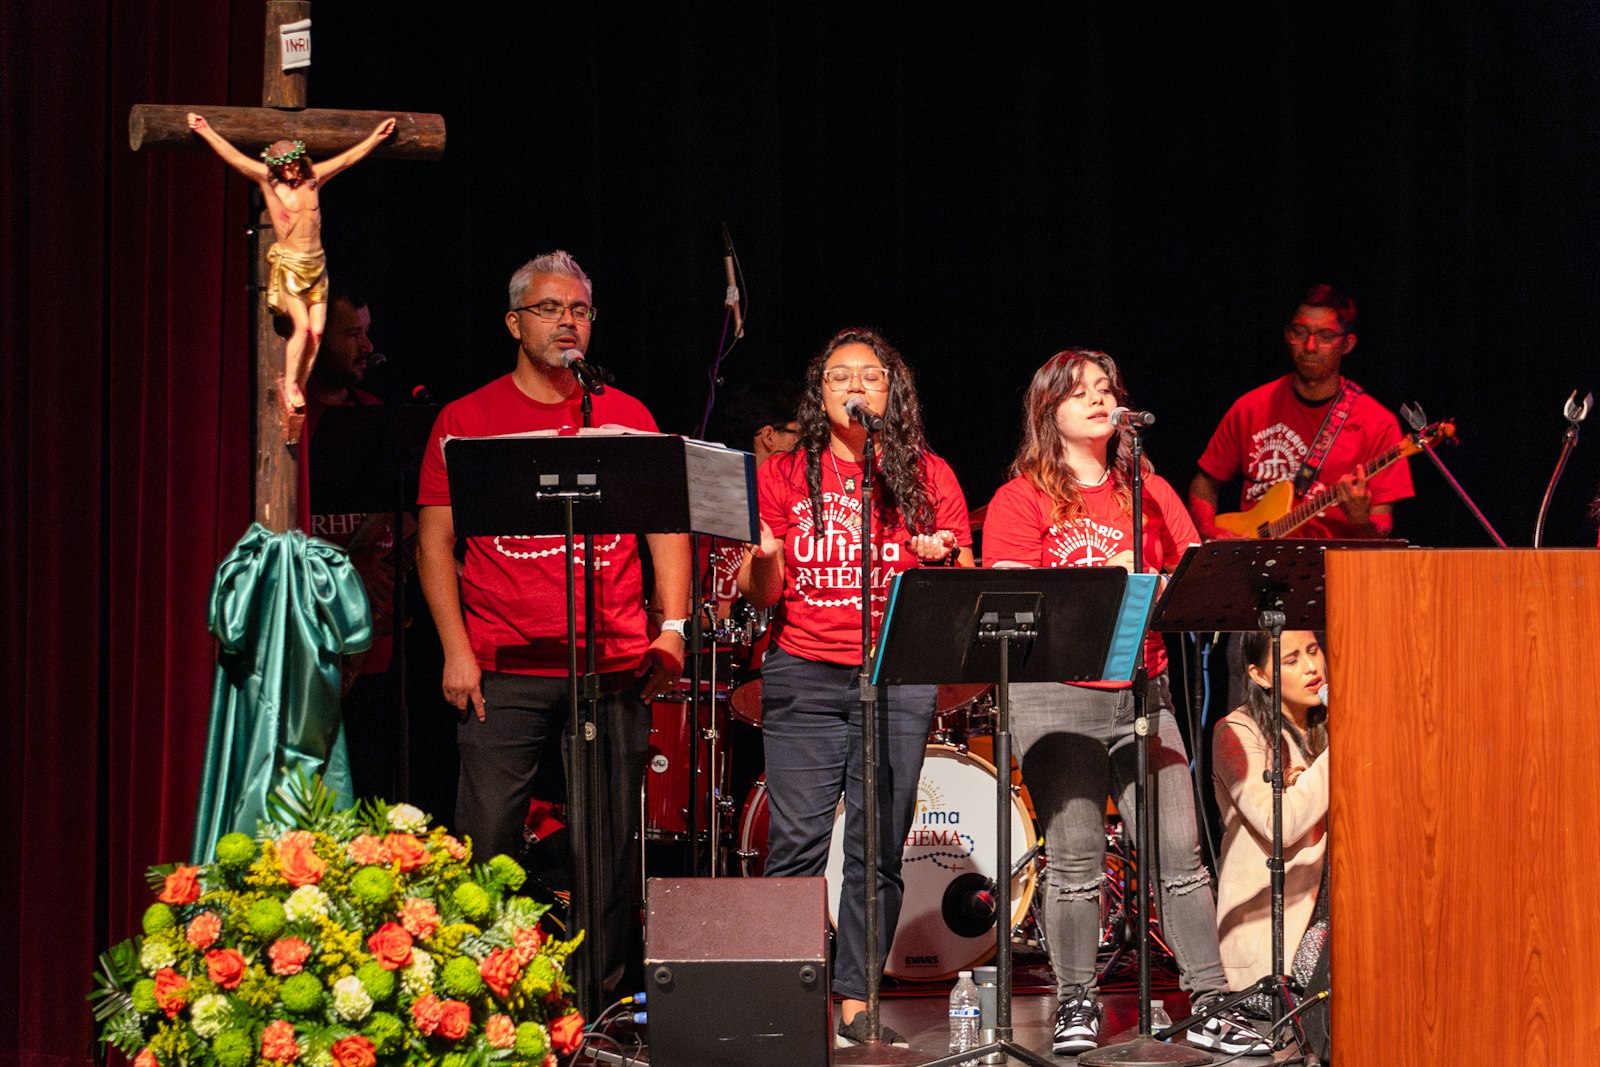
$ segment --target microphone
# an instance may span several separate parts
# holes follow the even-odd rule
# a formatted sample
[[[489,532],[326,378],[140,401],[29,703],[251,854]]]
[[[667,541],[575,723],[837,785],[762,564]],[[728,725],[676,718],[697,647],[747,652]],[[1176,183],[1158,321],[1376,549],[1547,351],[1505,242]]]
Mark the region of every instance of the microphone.
[[[562,355],[562,362],[577,378],[586,391],[595,395],[604,394],[606,382],[610,379],[610,375],[602,369],[586,362],[581,351],[574,349],[566,349]]]
[[[1318,697],[1322,705],[1326,708],[1329,706],[1330,690],[1329,684],[1325,683],[1317,691]]]
[[[1128,408],[1119,406],[1112,411],[1110,419],[1113,427],[1118,427],[1126,423],[1136,428],[1152,426],[1156,420],[1153,413],[1145,411],[1135,411]]]
[[[732,311],[734,327],[733,335],[735,339],[742,338],[744,331],[740,295],[736,280],[733,245],[727,222],[722,222],[722,232],[724,249],[723,256],[727,286],[725,293],[725,306]]]
[[[883,427],[883,419],[871,412],[866,401],[863,397],[856,395],[847,399],[845,403],[846,414],[853,420],[861,424],[867,431],[875,433],[881,431]]]

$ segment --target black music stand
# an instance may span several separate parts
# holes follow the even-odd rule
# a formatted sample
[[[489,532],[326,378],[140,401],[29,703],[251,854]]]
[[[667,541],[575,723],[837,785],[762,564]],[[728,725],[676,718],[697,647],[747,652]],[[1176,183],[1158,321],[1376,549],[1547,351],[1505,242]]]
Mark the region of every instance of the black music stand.
[[[443,448],[450,480],[454,526],[458,537],[563,535],[567,592],[569,725],[567,735],[569,828],[581,861],[575,864],[573,896],[575,918],[588,937],[575,956],[575,983],[580,1009],[592,1019],[603,999],[604,932],[597,889],[604,884],[594,829],[601,799],[598,795],[599,681],[593,670],[593,595],[585,596],[587,672],[579,675],[574,545],[576,534],[698,532],[745,542],[758,539],[752,456],[720,446],[661,434],[601,430],[561,436],[550,432],[446,440]],[[585,552],[586,579],[593,583],[592,553]]]
[[[1012,964],[1011,939],[1011,812],[1009,704],[1009,682],[1054,682],[1131,678],[1154,597],[1155,575],[1131,577],[1121,568],[1010,568],[974,570],[914,569],[896,577],[880,639],[874,685],[995,682],[998,696],[995,729],[997,852],[994,880],[997,984],[995,1040],[977,1048],[928,1061],[924,1067],[949,1067],[999,1052],[1036,1067],[1050,1067],[1054,1062],[1012,1041],[1011,1008]]]
[[[1330,549],[1402,549],[1407,543],[1399,540],[1218,540],[1186,550],[1158,607],[1152,629],[1159,631],[1244,631],[1264,629],[1272,634],[1272,696],[1276,736],[1281,738],[1281,636],[1284,629],[1321,630],[1326,628],[1326,581],[1323,554]],[[1273,1031],[1291,1017],[1295,1042],[1304,1063],[1318,1062],[1299,1015],[1299,1000],[1286,971],[1284,942],[1283,777],[1281,744],[1274,744],[1269,778],[1273,789],[1271,871],[1272,972],[1248,989],[1223,998],[1200,1013],[1179,1021],[1153,1036],[1161,1040],[1186,1032],[1190,1027],[1231,1008],[1259,993],[1267,994],[1273,1003]]]
[[[394,544],[391,557],[395,613],[393,620],[394,669],[398,671],[398,795],[389,800],[410,800],[410,735],[405,620],[407,594],[404,519],[417,497],[419,471],[431,429],[440,409],[437,405],[385,405],[330,406],[319,417],[315,431],[306,436],[310,514],[385,513],[393,516]]]

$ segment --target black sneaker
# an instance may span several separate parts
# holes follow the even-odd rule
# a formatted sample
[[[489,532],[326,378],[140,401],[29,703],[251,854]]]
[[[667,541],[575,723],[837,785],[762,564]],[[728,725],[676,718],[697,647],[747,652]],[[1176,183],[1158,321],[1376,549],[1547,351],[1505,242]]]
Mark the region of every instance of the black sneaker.
[[[1052,1050],[1055,1055],[1075,1055],[1096,1048],[1101,1009],[1098,1000],[1082,987],[1078,987],[1059,1003],[1056,1014]]]
[[[848,1024],[841,1022],[836,1034],[836,1048],[846,1048],[869,1043],[869,1025],[866,1011],[862,1011]],[[880,1019],[880,1040],[882,1044],[900,1047],[909,1048],[909,1043],[905,1037],[888,1026],[882,1024]]]
[[[1232,1055],[1260,1056],[1273,1054],[1273,1045],[1264,1034],[1265,1026],[1237,1006],[1213,1016],[1200,1025],[1192,1027],[1187,1032],[1188,1041],[1192,1045]],[[1203,1006],[1196,1006],[1196,1011],[1203,1010]]]

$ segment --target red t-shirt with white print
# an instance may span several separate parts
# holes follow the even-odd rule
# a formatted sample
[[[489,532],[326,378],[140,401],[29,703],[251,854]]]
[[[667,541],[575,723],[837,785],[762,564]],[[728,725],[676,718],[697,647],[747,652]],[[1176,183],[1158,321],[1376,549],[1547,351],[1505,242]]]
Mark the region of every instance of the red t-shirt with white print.
[[[565,541],[559,534],[522,537],[467,537],[460,589],[466,627],[478,665],[484,670],[542,676],[563,676],[567,673]],[[507,374],[445,407],[436,420],[421,467],[418,500],[420,506],[451,505],[451,495],[442,447],[446,437],[478,437],[541,430],[572,431],[582,426],[581,393],[554,405],[530,399]],[[632,669],[641,662],[648,645],[640,563],[635,535],[619,533],[594,536],[597,583],[596,628],[598,672]],[[641,402],[612,387],[593,398],[593,424],[656,432],[656,422]],[[582,540],[575,544],[579,655],[582,660],[584,603]]]
[[[780,648],[803,659],[854,666],[861,662],[860,497],[861,466],[824,451],[821,480],[823,511],[820,521],[814,516],[806,478],[806,453],[798,449],[770,459],[757,473],[761,518],[784,544],[785,576],[781,620],[774,638]],[[873,541],[876,561],[872,569],[872,637],[876,641],[893,577],[920,564],[909,546],[910,535],[898,513],[889,529],[873,515]],[[935,454],[922,453],[923,484],[933,508],[936,529],[952,530],[959,546],[970,547],[972,541],[965,499],[952,469]],[[821,538],[812,536],[820,526]]]
[[[1242,477],[1241,509],[1250,509],[1274,483],[1293,480],[1314,442],[1330,409],[1331,402],[1312,404],[1298,398],[1288,375],[1243,394],[1228,410],[1197,463],[1202,471],[1221,483]],[[1364,392],[1356,400],[1306,496],[1317,494],[1399,441],[1402,436],[1396,416]],[[1399,460],[1369,479],[1372,505],[1386,504],[1415,495],[1407,460]],[[1349,538],[1358,531],[1337,503],[1287,536],[1294,538]]]
[[[1003,484],[987,507],[984,528],[984,565],[1005,561],[1033,567],[1102,567],[1118,554],[1132,549],[1134,516],[1121,510],[1111,482],[1081,490],[1086,514],[1059,527],[1052,521],[1053,500],[1022,476]],[[1171,570],[1188,546],[1200,542],[1199,534],[1176,492],[1166,480],[1152,473],[1144,481],[1143,565],[1146,573]],[[1167,668],[1167,656],[1162,636],[1152,631],[1146,634],[1145,665],[1150,677]]]

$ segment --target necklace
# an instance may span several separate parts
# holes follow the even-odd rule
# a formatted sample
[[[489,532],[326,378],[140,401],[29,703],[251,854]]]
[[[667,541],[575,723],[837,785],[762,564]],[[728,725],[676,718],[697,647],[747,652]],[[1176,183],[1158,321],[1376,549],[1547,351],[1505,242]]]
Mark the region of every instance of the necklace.
[[[1108,466],[1103,471],[1100,477],[1096,480],[1091,482],[1079,481],[1080,488],[1094,488],[1105,484],[1110,476],[1110,470]]]
[[[835,473],[836,477],[840,482],[846,495],[853,495],[856,491],[857,481],[854,475],[847,477],[843,476],[838,466],[835,456],[830,446],[827,453]]]

